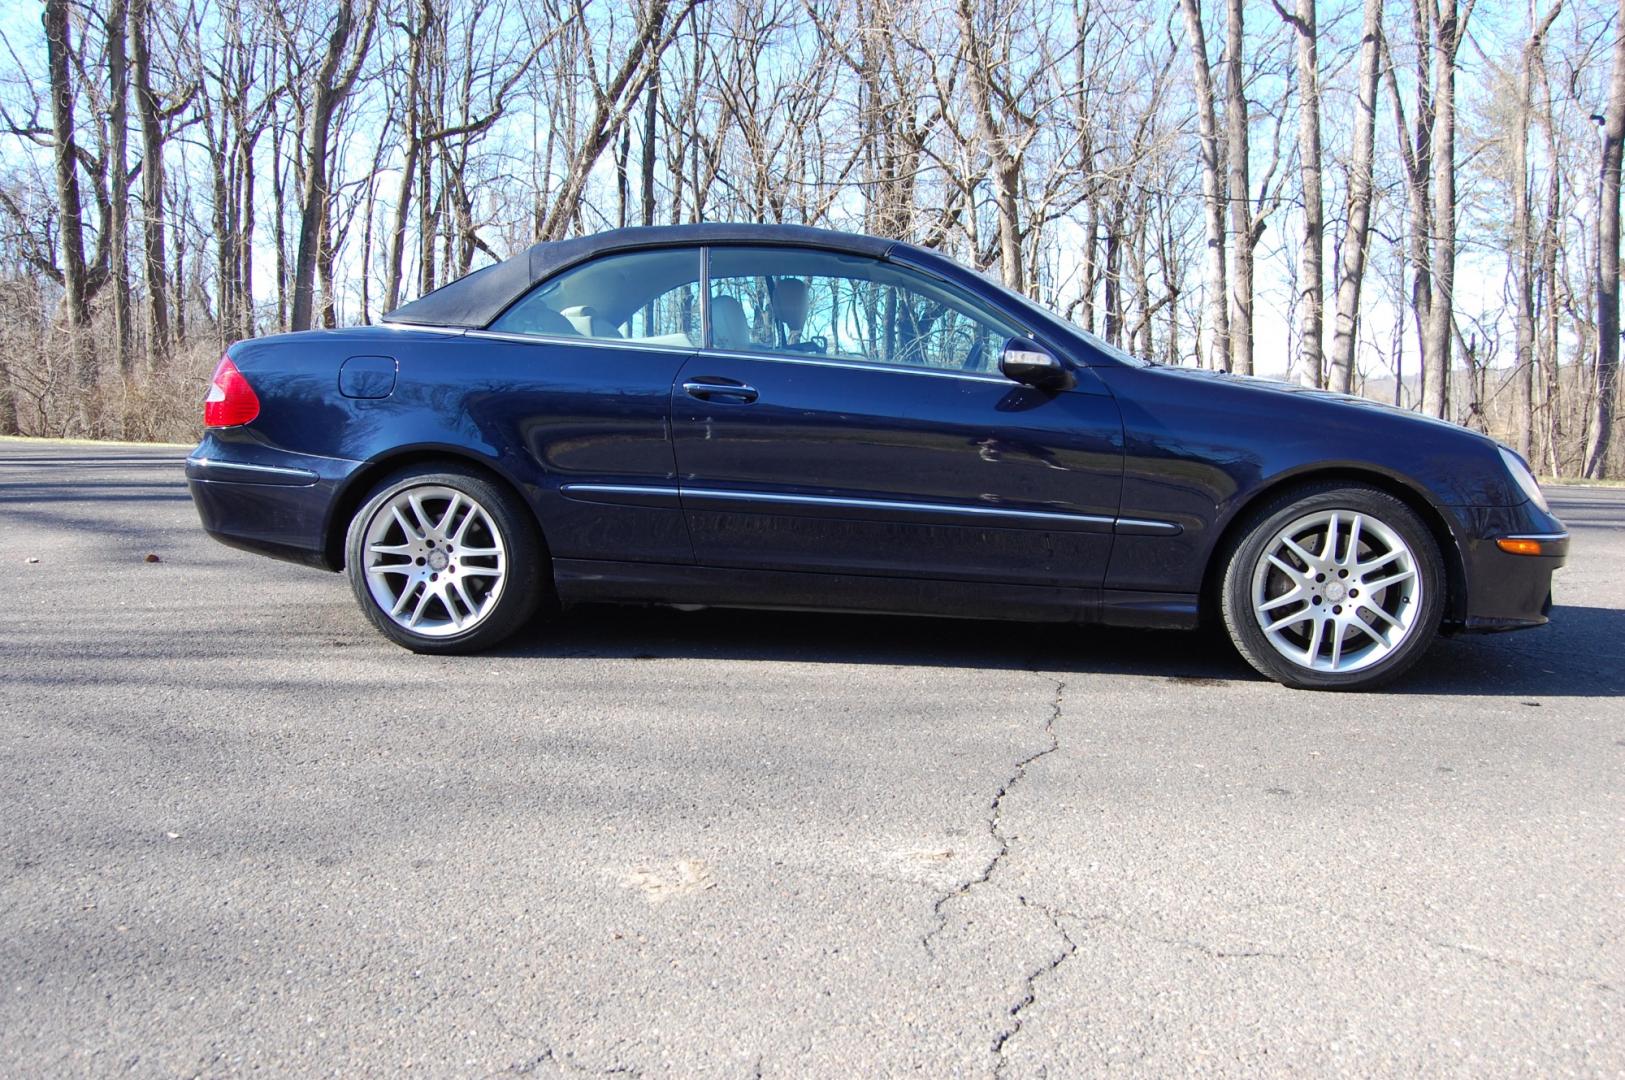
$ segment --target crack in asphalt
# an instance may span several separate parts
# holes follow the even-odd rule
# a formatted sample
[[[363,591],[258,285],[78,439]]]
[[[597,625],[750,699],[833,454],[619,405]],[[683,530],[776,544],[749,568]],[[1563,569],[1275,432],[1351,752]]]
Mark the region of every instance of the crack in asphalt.
[[[582,1063],[566,1052],[562,1054],[551,1046],[544,1046],[541,1051],[523,1060],[514,1062],[490,1074],[488,1079],[504,1075],[529,1075],[545,1064],[571,1073],[587,1075],[642,1077],[642,1071],[632,1066],[618,1064],[597,1068]],[[490,1001],[484,1001],[485,1010],[501,1031],[510,1038],[520,1040],[526,1038],[511,1027]]]
[[[1065,680],[1054,680],[1054,694],[1043,730],[1049,744],[1017,761],[992,798],[986,822],[988,833],[997,847],[979,872],[936,900],[933,906],[934,925],[920,940],[928,955],[936,959],[934,941],[947,929],[949,905],[990,881],[1011,850],[1013,839],[1003,829],[1003,803],[1026,776],[1028,767],[1061,748],[1056,725],[1063,713],[1066,684]],[[1020,996],[1005,1010],[1009,1021],[995,1036],[990,1047],[995,1057],[994,1076],[1002,1076],[1007,1063],[1005,1047],[1022,1029],[1025,1022],[1024,1012],[1037,1001],[1037,984],[1065,964],[1078,951],[1077,943],[1062,924],[1059,912],[1019,894],[1016,898],[1021,907],[1041,912],[1062,942],[1060,949],[1024,975]]]
[[[1005,1055],[1005,1047],[1022,1029],[1025,1022],[1024,1011],[1038,1000],[1036,986],[1039,981],[1052,974],[1077,953],[1078,945],[1062,924],[1059,913],[1022,895],[1018,899],[1022,906],[1041,911],[1062,940],[1064,946],[1045,963],[1025,975],[1023,995],[1007,1010],[1011,1022],[995,1037],[991,1049],[996,1057],[994,1077],[1002,1076],[1009,1059]]]
[[[1227,950],[1188,938],[1160,936],[1135,925],[1123,919],[1107,915],[1091,916],[1074,916],[1091,925],[1109,925],[1153,943],[1194,951],[1216,960],[1263,959],[1295,960],[1302,958],[1291,954],[1262,949]]]
[[[996,850],[977,874],[937,899],[933,905],[934,926],[921,938],[921,943],[928,955],[935,959],[934,940],[946,930],[948,919],[946,908],[955,900],[967,895],[979,886],[986,884],[1010,851],[1010,839],[1002,830],[1002,812],[1004,800],[1024,777],[1029,766],[1040,759],[1057,751],[1060,746],[1055,724],[1061,715],[1066,684],[1064,680],[1055,680],[1055,692],[1051,705],[1051,713],[1045,722],[1044,731],[1049,740],[1048,746],[1018,761],[1009,776],[996,791],[990,805],[986,822],[988,833],[996,845]]]

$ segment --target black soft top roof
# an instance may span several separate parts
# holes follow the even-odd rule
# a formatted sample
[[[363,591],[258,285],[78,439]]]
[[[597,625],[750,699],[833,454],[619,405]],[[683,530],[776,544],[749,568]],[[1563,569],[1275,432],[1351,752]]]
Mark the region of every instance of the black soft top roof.
[[[569,266],[609,252],[645,248],[732,243],[804,245],[880,258],[898,244],[893,241],[862,235],[791,225],[735,223],[704,223],[698,224],[624,228],[567,240],[538,243],[518,255],[462,277],[382,316],[388,323],[463,328],[483,328],[540,281]]]

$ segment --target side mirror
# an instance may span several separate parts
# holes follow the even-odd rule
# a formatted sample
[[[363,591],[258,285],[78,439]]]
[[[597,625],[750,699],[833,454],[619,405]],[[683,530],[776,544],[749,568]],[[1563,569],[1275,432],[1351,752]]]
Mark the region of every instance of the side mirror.
[[[1035,343],[1021,338],[1012,338],[1006,344],[1000,356],[999,368],[1002,374],[1013,381],[1040,389],[1053,391],[1067,389],[1076,384],[1072,374],[1058,358]]]

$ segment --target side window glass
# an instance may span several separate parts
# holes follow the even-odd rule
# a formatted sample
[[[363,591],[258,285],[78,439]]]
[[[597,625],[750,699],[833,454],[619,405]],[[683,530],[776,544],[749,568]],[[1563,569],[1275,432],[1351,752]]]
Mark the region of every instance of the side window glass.
[[[975,372],[996,370],[998,353],[1006,339],[1026,335],[1021,328],[952,287],[903,267],[862,257],[794,248],[714,247],[710,257],[711,344],[715,349],[818,356],[899,366]]]
[[[603,257],[562,272],[537,287],[496,319],[488,329],[505,333],[551,337],[575,337],[636,342],[651,345],[689,348],[699,345],[700,308],[699,299],[700,256],[698,247],[630,252]]]

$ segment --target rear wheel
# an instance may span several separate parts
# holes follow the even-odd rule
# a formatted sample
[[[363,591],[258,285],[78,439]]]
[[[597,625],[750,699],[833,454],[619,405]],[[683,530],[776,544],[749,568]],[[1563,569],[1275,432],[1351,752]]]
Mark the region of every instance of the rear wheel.
[[[529,510],[510,491],[473,471],[447,465],[438,469],[397,474],[382,482],[351,521],[347,537],[346,570],[355,596],[370,620],[391,640],[415,651],[429,653],[469,653],[496,645],[530,620],[541,598],[545,551]]]
[[[1420,658],[1435,638],[1444,607],[1445,577],[1441,555],[1428,526],[1404,502],[1375,487],[1330,484],[1291,492],[1256,513],[1230,555],[1220,595],[1225,623],[1237,650],[1260,672],[1289,686],[1308,689],[1366,689],[1396,677]]]

